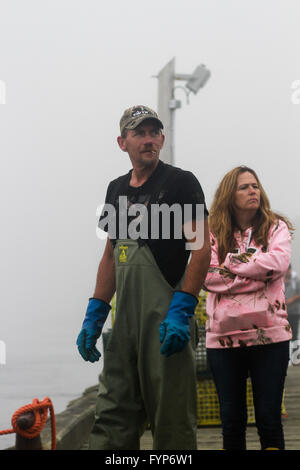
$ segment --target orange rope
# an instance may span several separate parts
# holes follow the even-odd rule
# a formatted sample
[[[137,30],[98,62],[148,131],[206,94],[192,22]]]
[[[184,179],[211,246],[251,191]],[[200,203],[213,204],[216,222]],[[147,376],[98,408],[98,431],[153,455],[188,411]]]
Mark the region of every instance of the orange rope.
[[[38,436],[42,430],[47,420],[48,410],[50,411],[51,423],[51,434],[52,442],[51,449],[54,450],[56,449],[56,428],[54,408],[52,402],[47,396],[43,401],[39,401],[36,397],[32,403],[24,406],[20,408],[13,414],[11,422],[12,424],[12,429],[0,431],[0,435],[15,433],[27,439],[32,439]],[[29,412],[33,412],[35,417],[35,421],[33,425],[28,429],[24,430],[19,427],[17,423],[17,419],[22,415]]]

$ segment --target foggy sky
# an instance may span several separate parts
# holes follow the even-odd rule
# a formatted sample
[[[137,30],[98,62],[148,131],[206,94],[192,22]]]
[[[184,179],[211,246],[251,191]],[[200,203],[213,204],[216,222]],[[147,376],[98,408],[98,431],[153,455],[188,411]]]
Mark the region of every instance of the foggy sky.
[[[21,354],[30,342],[31,349],[42,355],[69,345],[72,353],[89,298],[93,292],[98,264],[105,244],[96,237],[96,209],[104,200],[108,182],[131,169],[128,156],[119,150],[116,140],[119,120],[124,109],[134,104],[144,104],[157,108],[157,81],[154,77],[171,58],[176,57],[176,73],[191,73],[197,65],[203,63],[211,70],[212,76],[206,86],[186,104],[184,93],[176,89],[176,98],[182,100],[182,108],[176,112],[175,165],[193,172],[200,180],[209,206],[218,183],[226,171],[242,163],[256,170],[275,210],[287,215],[300,231],[299,188],[300,104],[292,104],[292,83],[300,78],[300,5],[296,0],[190,0],[138,1],[44,0],[0,1],[0,79],[6,82],[6,105],[0,105],[1,205],[1,288],[0,339],[6,341],[10,354]],[[299,235],[296,231],[293,256],[294,267],[300,272],[300,254]]]

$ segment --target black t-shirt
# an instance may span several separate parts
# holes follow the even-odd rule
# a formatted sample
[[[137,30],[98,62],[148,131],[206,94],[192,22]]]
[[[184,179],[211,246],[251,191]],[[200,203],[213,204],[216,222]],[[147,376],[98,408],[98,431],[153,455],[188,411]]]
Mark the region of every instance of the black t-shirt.
[[[182,223],[202,217],[207,218],[208,213],[205,203],[205,198],[200,184],[197,179],[192,173],[159,161],[155,170],[143,185],[139,187],[133,187],[129,185],[132,171],[112,181],[108,186],[105,203],[99,222],[99,227],[109,233],[113,246],[118,239],[134,238],[138,240],[139,244],[147,243],[155,259],[158,266],[168,283],[173,287],[179,282],[184,273],[190,252],[186,247],[186,240],[182,231]],[[109,212],[107,208],[108,203],[113,210]]]

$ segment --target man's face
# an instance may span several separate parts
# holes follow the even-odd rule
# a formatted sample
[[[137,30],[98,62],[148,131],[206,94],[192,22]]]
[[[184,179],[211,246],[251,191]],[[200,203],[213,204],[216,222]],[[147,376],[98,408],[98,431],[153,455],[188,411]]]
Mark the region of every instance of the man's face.
[[[155,167],[158,163],[160,151],[164,142],[164,137],[160,129],[154,121],[146,120],[134,129],[132,130],[127,130],[127,134],[126,137],[118,137],[118,142],[121,149],[129,154],[133,167],[141,168],[146,167]]]

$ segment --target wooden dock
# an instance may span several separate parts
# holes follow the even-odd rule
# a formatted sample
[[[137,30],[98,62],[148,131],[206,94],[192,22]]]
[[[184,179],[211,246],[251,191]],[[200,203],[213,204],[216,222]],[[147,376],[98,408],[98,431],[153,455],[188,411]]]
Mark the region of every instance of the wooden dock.
[[[289,366],[285,388],[285,406],[288,416],[283,419],[283,423],[285,436],[286,450],[300,450],[300,366]],[[218,450],[222,448],[221,426],[209,426],[207,427],[198,427],[197,436],[198,450]],[[260,450],[260,445],[255,425],[249,425],[247,429],[247,450]],[[146,431],[142,437],[141,442],[141,450],[152,450],[152,437],[150,431]],[[82,448],[82,450],[87,450],[87,443]]]

